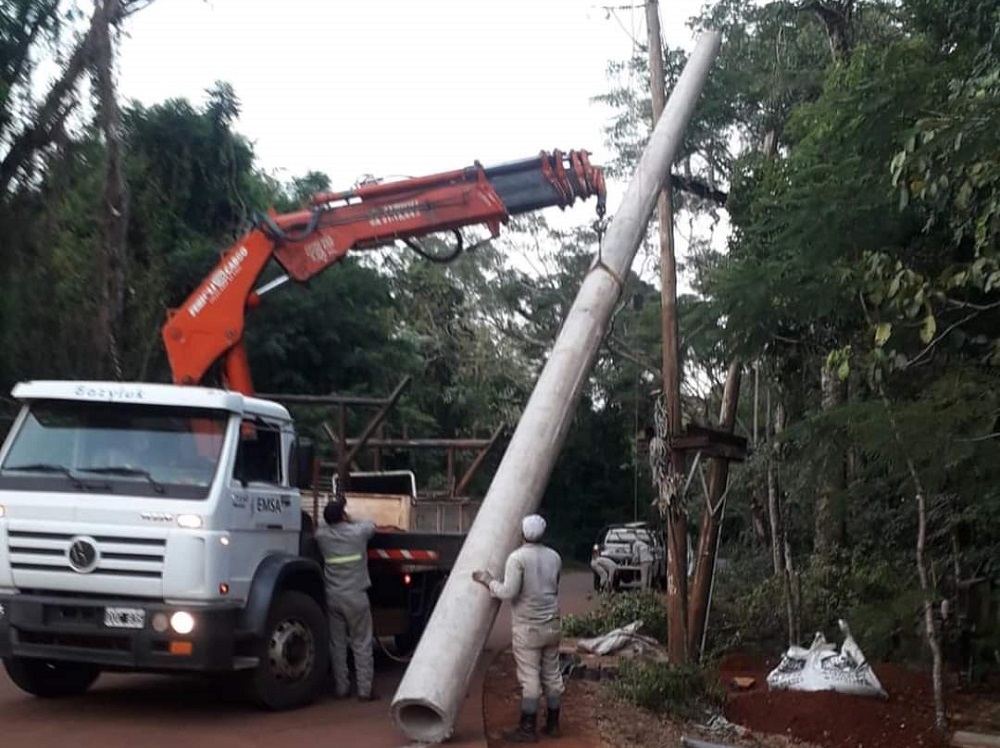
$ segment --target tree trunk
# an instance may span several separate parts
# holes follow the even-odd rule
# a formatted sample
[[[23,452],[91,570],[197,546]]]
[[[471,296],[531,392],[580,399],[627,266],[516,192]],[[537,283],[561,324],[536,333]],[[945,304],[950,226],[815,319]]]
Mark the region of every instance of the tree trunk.
[[[812,11],[823,26],[826,32],[832,57],[836,65],[849,63],[852,46],[853,16],[855,0],[812,0],[800,6],[800,10]]]
[[[760,493],[759,486],[755,485],[751,496],[750,515],[751,528],[754,536],[763,546],[770,546],[770,537],[768,513],[764,504],[759,494]]]
[[[729,460],[713,457],[710,468],[707,504],[702,514],[688,614],[688,652],[691,657],[700,659],[710,603],[721,524],[728,482]],[[733,433],[737,413],[742,371],[739,361],[735,361],[729,366],[719,417],[719,428],[728,433]]]
[[[752,443],[755,449],[759,441],[759,431],[758,427],[759,423],[759,362],[754,362],[753,373],[754,377],[753,382],[753,424]]]
[[[767,487],[762,485],[757,481],[753,481],[750,499],[750,519],[753,536],[766,546],[770,541],[766,492]],[[754,363],[753,398],[753,421],[752,446],[755,453],[761,442],[760,417],[760,361]],[[765,393],[764,433],[766,442],[766,436],[769,432],[770,405],[769,396]]]
[[[122,163],[121,123],[114,79],[114,52],[111,38],[114,20],[121,14],[120,0],[97,0],[95,16],[100,15],[100,21],[94,23],[94,44],[93,77],[98,100],[98,119],[105,142],[106,168],[102,199],[101,245],[98,263],[98,305],[95,323],[95,338],[99,377],[122,378],[120,342],[124,313],[127,216],[127,195]]]
[[[838,446],[834,444],[827,449],[823,463],[822,476],[817,494],[815,511],[814,554],[824,556],[845,545],[846,538],[846,514],[844,510],[843,494],[846,489],[846,457]],[[846,392],[846,386],[834,372],[824,365],[821,373],[822,407],[823,412],[830,412],[843,404]]]
[[[786,613],[786,620],[789,644],[798,644],[801,638],[799,613],[800,607],[800,599],[798,577],[795,572],[784,514],[779,469],[781,457],[779,440],[785,426],[786,416],[784,403],[780,400],[774,404],[769,460],[767,468],[769,511],[771,526],[772,563],[775,576],[781,577]]]
[[[786,606],[786,614],[790,645],[800,644],[802,640],[801,627],[801,585],[799,576],[794,568],[790,545],[788,541],[787,530],[782,528],[783,535],[782,539],[784,563],[784,594]]]
[[[671,663],[677,665],[687,664],[689,657],[687,646],[687,566],[688,544],[687,532],[688,526],[686,513],[672,508],[669,513],[667,531],[667,604],[668,632],[668,655]],[[680,502],[683,496],[679,495],[674,500]]]
[[[918,515],[918,527],[915,553],[915,557],[920,585],[923,593],[923,608],[925,635],[932,655],[932,680],[934,699],[936,727],[941,731],[945,731],[948,725],[943,682],[943,664],[941,634],[934,612],[935,591],[930,580],[929,564],[926,557],[927,513],[926,493],[912,458],[906,450],[905,445],[888,397],[883,390],[882,398],[895,440],[906,455],[907,469],[914,486]]]
[[[766,473],[767,477],[768,507],[773,568],[775,576],[782,575],[784,567],[782,556],[782,547],[783,527],[780,496],[780,483],[778,471],[779,451],[776,441],[784,422],[784,410],[781,401],[774,404],[773,421],[771,421],[771,392],[769,387],[767,395],[768,403],[768,411],[769,451]]]

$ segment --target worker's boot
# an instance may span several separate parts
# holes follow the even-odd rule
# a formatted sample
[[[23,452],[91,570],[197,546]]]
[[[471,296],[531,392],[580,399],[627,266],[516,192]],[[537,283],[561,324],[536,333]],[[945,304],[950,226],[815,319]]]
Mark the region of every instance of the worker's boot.
[[[559,722],[560,708],[547,708],[546,717],[546,724],[544,731],[546,735],[553,738],[557,738],[561,736]]]
[[[538,741],[537,732],[537,713],[528,713],[522,711],[519,725],[515,730],[504,733],[503,738],[506,742],[513,743],[535,743]]]

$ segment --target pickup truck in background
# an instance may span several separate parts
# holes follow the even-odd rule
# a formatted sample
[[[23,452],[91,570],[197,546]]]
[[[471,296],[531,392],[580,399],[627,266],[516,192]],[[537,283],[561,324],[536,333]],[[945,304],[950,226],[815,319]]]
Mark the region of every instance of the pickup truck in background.
[[[650,573],[651,586],[655,589],[666,589],[666,551],[661,534],[645,522],[633,522],[605,526],[599,533],[592,549],[592,557],[605,556],[615,562],[617,569],[615,589],[638,588],[640,581],[640,569],[633,556],[633,544],[640,538],[648,544],[653,554],[653,561]],[[599,589],[598,576],[594,574],[594,590]]]

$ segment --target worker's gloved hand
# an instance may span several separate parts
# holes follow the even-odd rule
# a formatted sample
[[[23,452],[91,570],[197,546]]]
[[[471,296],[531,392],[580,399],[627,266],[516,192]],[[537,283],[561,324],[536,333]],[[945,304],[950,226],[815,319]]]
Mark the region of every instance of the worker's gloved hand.
[[[472,573],[473,580],[488,587],[493,580],[492,574],[485,570],[477,570]]]

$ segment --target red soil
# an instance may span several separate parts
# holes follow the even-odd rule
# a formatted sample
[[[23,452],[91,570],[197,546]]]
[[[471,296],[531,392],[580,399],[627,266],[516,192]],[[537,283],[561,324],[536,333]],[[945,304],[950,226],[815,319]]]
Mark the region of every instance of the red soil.
[[[742,692],[730,691],[724,715],[731,721],[761,733],[780,734],[827,748],[942,748],[949,742],[935,730],[932,688],[928,675],[889,665],[874,666],[875,672],[889,696],[887,701],[875,698],[852,696],[831,692],[810,693],[767,690],[766,675],[777,662],[734,654],[723,661],[720,668],[723,685],[728,686],[735,676],[751,676],[757,681],[751,690]]]

